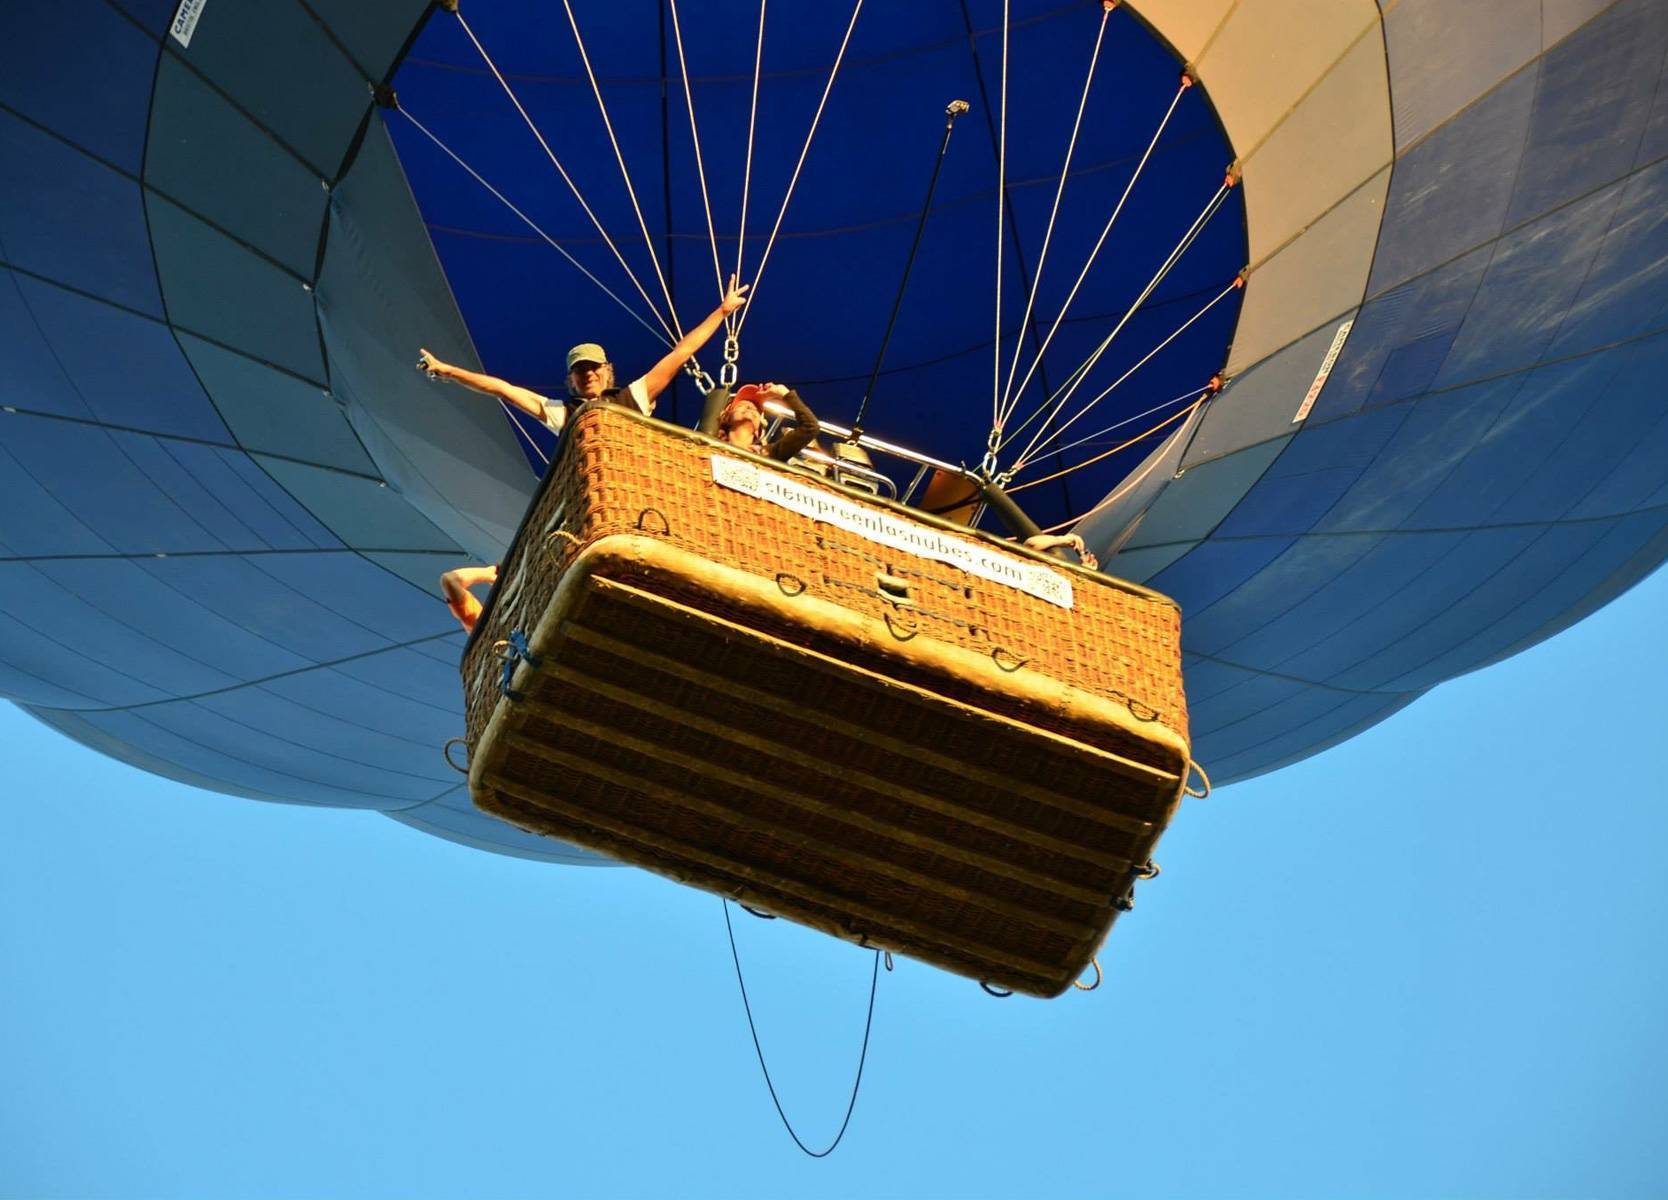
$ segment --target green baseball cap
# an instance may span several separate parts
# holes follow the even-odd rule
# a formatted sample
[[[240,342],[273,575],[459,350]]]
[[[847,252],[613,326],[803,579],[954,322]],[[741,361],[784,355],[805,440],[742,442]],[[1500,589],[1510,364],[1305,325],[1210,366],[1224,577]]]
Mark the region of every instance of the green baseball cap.
[[[593,343],[583,343],[573,347],[567,354],[567,366],[570,371],[582,363],[604,364],[609,361],[604,350],[600,345]]]

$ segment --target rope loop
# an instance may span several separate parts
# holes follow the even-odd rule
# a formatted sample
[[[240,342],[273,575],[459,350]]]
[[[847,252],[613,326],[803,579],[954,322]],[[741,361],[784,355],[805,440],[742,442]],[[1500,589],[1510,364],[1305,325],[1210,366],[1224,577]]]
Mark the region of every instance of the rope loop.
[[[1187,772],[1184,776],[1184,791],[1186,795],[1200,799],[1208,797],[1213,789],[1208,775],[1202,765],[1190,758]],[[1202,783],[1202,788],[1194,788],[1189,781],[1193,772],[1197,773]]]
[[[883,951],[883,961],[885,970],[889,972],[894,971],[894,961],[891,951]]]
[[[776,920],[778,916],[754,908],[738,900],[736,902],[738,906],[751,915],[762,920]]]
[[[442,757],[453,770],[467,777],[470,771],[467,765],[461,766],[452,758],[451,747],[455,745],[463,745],[467,750],[467,740],[462,737],[454,737],[444,742],[442,750]]]
[[[1161,715],[1160,711],[1132,697],[1125,699],[1126,709],[1138,720],[1149,723],[1158,720]]]
[[[641,531],[654,532],[646,526],[645,521],[649,514],[659,517],[662,527],[658,532],[664,536],[670,536],[671,532],[669,519],[662,511],[654,507],[650,506],[642,509],[638,515],[636,522],[636,528]]]
[[[554,558],[559,556],[561,552],[557,549],[558,539],[565,539],[569,546],[576,549],[582,545],[581,540],[576,535],[565,529],[554,529],[547,534],[545,540],[545,547],[547,554]]]
[[[808,586],[805,581],[796,575],[786,571],[776,573],[775,580],[781,592],[789,597],[793,597],[803,594]],[[794,585],[790,591],[790,584]]]
[[[1086,985],[1079,980],[1073,980],[1073,988],[1086,992],[1096,990],[1103,981],[1103,973],[1097,956],[1092,959],[1092,964],[1095,974],[1094,982]]]
[[[889,607],[883,611],[883,618],[889,631],[899,642],[907,642],[917,636],[919,632],[918,626],[907,626],[901,621],[894,623],[896,612],[895,608]]]
[[[997,998],[1009,998],[1014,994],[1012,991],[995,987],[986,981],[980,979],[979,986],[988,994]]]
[[[1027,657],[1016,655],[1009,651],[1005,647],[997,646],[991,652],[991,656],[996,666],[1007,673],[1014,673],[1032,661]],[[1008,665],[1003,661],[1005,656],[1013,665]]]
[[[1134,873],[1136,879],[1143,881],[1155,879],[1162,874],[1162,868],[1154,861],[1150,859],[1147,862],[1136,867]]]

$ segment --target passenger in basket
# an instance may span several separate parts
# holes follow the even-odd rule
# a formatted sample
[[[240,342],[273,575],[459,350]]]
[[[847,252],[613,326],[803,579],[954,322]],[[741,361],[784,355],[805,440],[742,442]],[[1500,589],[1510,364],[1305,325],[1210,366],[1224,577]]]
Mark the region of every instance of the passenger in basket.
[[[1088,551],[1081,536],[1076,534],[1056,535],[1039,533],[1023,539],[1023,544],[1028,548],[1045,553],[1055,549],[1064,548],[1074,550],[1078,555],[1082,566],[1090,570],[1098,570],[1098,561],[1095,555]]]
[[[652,369],[623,388],[616,385],[614,368],[600,344],[582,342],[567,353],[567,398],[557,402],[496,377],[467,370],[441,361],[426,349],[421,349],[417,366],[434,379],[448,379],[479,392],[496,397],[546,424],[554,433],[561,433],[567,423],[570,408],[594,399],[633,408],[645,415],[651,415],[657,396],[668,387],[685,364],[708,342],[727,316],[744,306],[749,285],[738,285],[733,275],[722,303],[700,324],[688,332]]]
[[[783,462],[789,461],[814,441],[820,429],[817,418],[796,392],[778,383],[743,385],[719,416],[717,436],[733,446]],[[774,401],[787,406],[793,413],[794,427],[766,441],[764,435],[766,421],[763,406],[766,401]]]
[[[483,584],[489,585],[496,582],[498,567],[490,566],[456,568],[446,572],[440,578],[441,589],[449,607],[466,631],[472,631],[483,609],[483,605],[470,589]]]

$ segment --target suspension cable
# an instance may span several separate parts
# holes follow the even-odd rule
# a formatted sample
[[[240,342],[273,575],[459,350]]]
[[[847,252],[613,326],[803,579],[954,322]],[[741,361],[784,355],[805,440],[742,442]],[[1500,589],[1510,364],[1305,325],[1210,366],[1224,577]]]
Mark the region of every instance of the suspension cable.
[[[737,279],[743,278],[744,255],[757,110],[762,64],[762,50],[767,0],[760,0],[758,28],[744,168],[740,222],[738,228],[736,256],[734,274]],[[738,332],[739,313],[732,313],[726,316],[726,327],[733,338]]]
[[[1038,261],[1032,276],[1030,289],[1020,327],[1023,333],[1031,318],[1049,250],[1066,181],[1079,137],[1082,122],[1109,19],[1115,5],[1113,0],[1103,0],[1103,11],[1057,185]],[[1024,349],[1024,340],[1022,336],[1017,340],[997,411],[998,415],[1006,409],[1008,396]]]
[[[994,447],[995,430],[1000,427],[1001,392],[1002,282],[1005,244],[1004,221],[1006,206],[1005,163],[1007,78],[1010,19],[1010,0],[1003,0],[1002,35],[1002,60],[999,97],[998,178],[996,197],[995,326],[993,345],[993,414],[992,451]],[[1023,326],[1019,336],[1023,342]]]
[[[790,180],[787,190],[761,257],[759,268],[753,279],[750,302],[741,312],[736,328],[737,336],[745,325],[751,311],[757,307],[756,301],[761,279],[807,157],[813,139],[851,38],[852,33],[865,0],[855,0],[853,11]]]
[[[1188,415],[1200,406],[1210,393],[1206,392],[1189,405],[1131,438],[1101,453],[1081,462],[1054,472],[1049,475],[1006,489],[1009,494],[1049,482],[1080,470],[1114,455],[1142,441]]]
[[[1075,423],[1094,408],[1137,371],[1195,323],[1202,318],[1224,298],[1244,286],[1244,275],[1239,275],[1195,313],[1071,417],[1032,450],[1016,459],[1014,470],[1044,454],[1052,441],[1058,439]]]
[[[720,302],[724,299],[727,291],[720,264],[716,235],[697,124],[691,84],[686,61],[677,0],[668,0],[690,125],[698,176],[705,214],[716,281]]]
[[[838,1132],[828,1146],[820,1151],[812,1151],[799,1136],[788,1119],[775,1089],[765,1061],[744,980],[729,910],[729,902],[727,898],[722,900],[726,927],[737,979],[755,1050],[769,1093],[784,1127],[800,1150],[812,1158],[826,1158],[840,1143],[849,1125],[856,1103],[871,1033],[881,956],[881,950],[874,951],[874,962],[863,1041],[849,1102]]]
[[[619,144],[570,1],[563,0],[570,26],[594,95],[641,232],[671,317],[672,328],[680,338],[683,331],[677,316],[676,304],[658,256]]]
[[[1021,459],[1030,453],[1091,370],[1099,361],[1116,337],[1185,253],[1220,206],[1237,180],[1231,172],[1182,238],[1109,333],[1090,355],[1070,386],[1063,388],[1001,442],[1004,447],[1039,417],[1043,418],[1041,425],[1021,454]]]
[[[665,332],[668,340],[675,338],[667,323],[599,219],[584,198],[578,187],[552,150],[548,143],[460,12],[454,10],[454,15],[507,95],[573,195]]]
[[[1055,533],[1078,524],[1115,503],[1149,476],[1163,460],[1161,455],[1154,454],[1138,473],[1128,479],[1104,499],[1083,513],[1052,526],[1042,532]],[[1208,395],[1186,409],[1182,415],[1187,415],[1199,411],[1205,400],[1209,399]],[[1176,432],[1183,432],[1188,427],[1185,422]]]
[[[1192,388],[1141,412],[1121,419],[1108,426],[1052,449],[1048,452],[1060,456],[1079,447],[1093,444],[1097,439],[1135,422],[1170,408],[1194,396],[1203,389]],[[1012,469],[1014,474],[1021,473],[1037,460],[1035,456],[1028,463],[1017,465]]]
[[[672,344],[670,333],[662,321],[660,330],[647,322],[642,315],[578,260],[511,201],[402,106],[396,105],[395,109],[435,145],[532,230],[538,237],[555,250],[660,342],[668,346]]]
[[[1061,326],[1072,304],[1108,237],[1126,202],[1176,109],[1183,93],[1191,86],[1191,77],[1184,73],[1176,92],[1091,251],[1017,391],[1013,391],[999,417],[998,425],[1004,424],[1018,406],[1021,397],[1040,366],[1045,353]]]

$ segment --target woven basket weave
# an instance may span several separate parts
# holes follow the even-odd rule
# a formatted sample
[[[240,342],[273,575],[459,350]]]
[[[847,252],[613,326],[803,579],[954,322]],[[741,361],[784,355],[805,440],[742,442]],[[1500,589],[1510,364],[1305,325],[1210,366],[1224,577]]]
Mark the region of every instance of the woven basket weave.
[[[529,512],[463,658],[472,797],[483,811],[836,934],[1033,995],[1056,995],[1086,968],[1176,807],[1189,761],[1176,606],[1162,596],[834,486],[614,407],[583,410]],[[1070,608],[954,564],[910,553],[715,480],[715,456],[729,479],[738,462],[848,513],[905,521],[1070,590]]]

